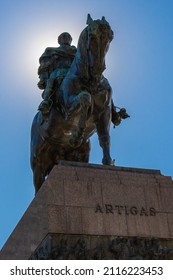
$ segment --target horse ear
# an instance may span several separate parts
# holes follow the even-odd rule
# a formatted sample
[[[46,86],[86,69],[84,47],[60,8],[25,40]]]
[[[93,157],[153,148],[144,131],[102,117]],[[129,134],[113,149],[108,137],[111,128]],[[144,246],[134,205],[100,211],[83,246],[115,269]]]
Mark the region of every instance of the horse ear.
[[[106,21],[104,16],[102,16],[102,21]]]
[[[86,24],[90,24],[93,20],[90,15],[91,14],[88,14],[87,19],[87,20]]]

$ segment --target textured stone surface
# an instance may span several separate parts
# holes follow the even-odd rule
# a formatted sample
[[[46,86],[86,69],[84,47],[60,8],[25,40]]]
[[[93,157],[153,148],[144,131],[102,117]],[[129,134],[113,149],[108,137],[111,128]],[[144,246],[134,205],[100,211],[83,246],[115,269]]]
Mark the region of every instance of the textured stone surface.
[[[116,167],[88,164],[69,162],[59,162],[53,169],[48,178],[44,183],[22,218],[4,246],[0,254],[0,259],[28,259],[47,234],[83,235],[92,236],[119,236],[130,237],[139,236],[144,237],[154,236],[161,239],[173,239],[173,208],[172,204],[173,196],[173,182],[171,177],[161,175],[160,171],[143,169]]]
[[[94,236],[67,235],[49,234],[41,243],[38,247],[33,253],[30,258],[32,260],[173,260],[173,243],[166,239],[160,239],[152,237],[145,238],[141,237],[126,237],[104,236]]]

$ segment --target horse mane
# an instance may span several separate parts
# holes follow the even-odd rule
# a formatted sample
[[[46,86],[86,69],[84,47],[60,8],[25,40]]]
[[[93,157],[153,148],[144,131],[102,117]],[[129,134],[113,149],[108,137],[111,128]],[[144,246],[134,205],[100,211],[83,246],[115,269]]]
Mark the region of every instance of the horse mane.
[[[87,26],[81,33],[79,37],[77,48],[77,51],[75,57],[74,62],[77,68],[77,73],[80,77],[86,79],[84,80],[88,80],[89,78],[89,63],[88,52],[87,43],[88,37]]]

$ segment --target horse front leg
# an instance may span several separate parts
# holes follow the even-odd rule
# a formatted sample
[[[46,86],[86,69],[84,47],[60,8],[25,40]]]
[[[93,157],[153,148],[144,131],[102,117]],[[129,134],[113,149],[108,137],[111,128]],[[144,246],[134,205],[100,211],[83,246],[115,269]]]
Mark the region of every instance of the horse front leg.
[[[77,129],[73,131],[71,136],[69,140],[70,145],[73,147],[79,147],[81,144],[83,140],[84,133],[86,126],[86,122],[88,115],[88,111],[91,105],[91,95],[87,91],[83,91],[78,94],[73,101],[72,105],[69,112],[70,114],[70,115],[76,112],[80,115],[79,118],[78,124],[76,128]]]
[[[105,165],[114,165],[114,161],[112,159],[110,155],[110,137],[109,133],[111,120],[111,109],[108,107],[104,113],[101,116],[96,124],[98,137],[99,139],[99,143],[101,147],[103,152],[103,156],[102,163]]]

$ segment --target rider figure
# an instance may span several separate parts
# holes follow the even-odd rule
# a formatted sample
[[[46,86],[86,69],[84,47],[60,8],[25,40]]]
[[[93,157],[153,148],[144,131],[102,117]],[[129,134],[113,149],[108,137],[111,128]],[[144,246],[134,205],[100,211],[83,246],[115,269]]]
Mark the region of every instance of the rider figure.
[[[48,114],[51,108],[53,102],[51,98],[54,93],[57,83],[59,87],[63,79],[67,73],[71,65],[74,58],[76,52],[76,48],[75,46],[71,46],[72,38],[70,34],[66,32],[64,32],[58,36],[58,42],[60,46],[56,48],[51,47],[47,48],[40,58],[39,60],[40,64],[39,68],[38,69],[38,73],[40,80],[38,83],[38,87],[41,89],[45,89],[42,95],[43,99],[44,99],[39,106],[38,110],[40,110],[44,115]]]

